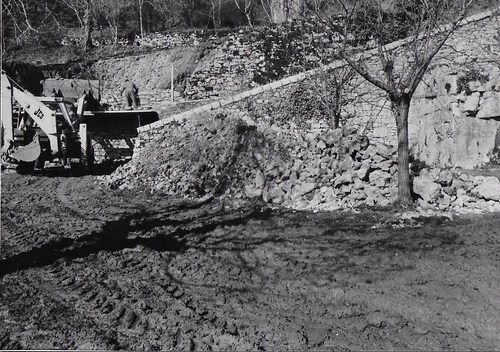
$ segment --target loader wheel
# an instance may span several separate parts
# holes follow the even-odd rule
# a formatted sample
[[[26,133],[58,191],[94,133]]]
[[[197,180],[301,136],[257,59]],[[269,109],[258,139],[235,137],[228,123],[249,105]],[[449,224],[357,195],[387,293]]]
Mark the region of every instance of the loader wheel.
[[[40,157],[35,161],[34,165],[34,169],[40,171],[44,169],[45,164],[45,160],[41,157]]]
[[[16,169],[17,173],[23,175],[33,173],[35,164],[35,162],[26,162],[20,161]]]

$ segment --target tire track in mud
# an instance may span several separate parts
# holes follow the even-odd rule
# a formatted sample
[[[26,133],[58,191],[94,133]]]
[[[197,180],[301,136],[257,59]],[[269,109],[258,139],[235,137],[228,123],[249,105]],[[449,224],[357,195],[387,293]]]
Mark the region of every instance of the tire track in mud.
[[[93,323],[93,317],[77,310],[73,301],[67,299],[68,293],[59,289],[58,282],[53,280],[49,272],[44,270],[36,272],[26,272],[19,275],[5,278],[1,281],[5,288],[0,301],[0,306],[2,310],[6,309],[8,319],[4,323],[3,328],[10,337],[11,342],[7,341],[0,342],[0,349],[9,348],[13,341],[17,343],[17,349],[87,349],[81,346],[90,341],[96,349],[113,349],[117,345],[111,332]],[[19,321],[15,324],[10,317],[16,317]]]
[[[2,189],[1,206],[2,210],[1,215],[1,234],[2,245],[1,258],[9,254],[12,249],[19,248],[31,248],[35,242],[43,240],[38,235],[38,221],[44,212],[39,207],[45,203],[50,204],[50,194],[54,192],[49,191],[47,195],[41,195],[42,190],[50,189],[51,181],[30,176],[20,176],[16,174],[2,175],[2,180],[1,185]]]
[[[183,288],[165,273],[159,278],[150,272],[151,268],[157,269],[160,259],[151,261],[152,257],[175,254],[171,246],[172,240],[185,243],[189,247],[191,243],[202,243],[207,235],[218,227],[230,227],[246,223],[249,219],[267,217],[270,213],[255,205],[234,211],[226,211],[222,204],[213,203],[210,198],[203,202],[157,206],[154,211],[133,213],[121,218],[110,221],[99,231],[76,238],[61,237],[32,250],[8,257],[0,263],[2,279],[16,277],[8,274],[19,273],[29,276],[36,272],[48,281],[42,285],[36,278],[27,280],[32,287],[48,286],[62,305],[73,306],[85,321],[91,321],[97,331],[111,331],[115,334],[104,339],[108,344],[103,348],[134,349],[150,349],[171,348],[192,349],[196,346],[213,346],[213,339],[203,340],[195,331],[200,325],[203,331],[220,330],[223,323],[214,320],[213,312],[207,317],[207,311],[192,304],[189,296]],[[69,202],[71,189],[70,180],[62,181],[57,187],[57,197],[63,206]],[[131,284],[140,278],[146,279],[145,283]],[[110,261],[114,261],[117,267],[110,268]],[[68,340],[77,339],[78,333],[74,332],[74,337]],[[154,341],[148,345],[143,341]],[[88,267],[81,264],[89,262]],[[65,317],[59,317],[63,322]]]
[[[80,202],[81,198],[71,202],[70,198],[84,187],[92,185],[91,179],[84,180],[83,185],[71,188],[71,184],[78,185],[82,179],[62,177],[50,177],[46,175],[28,176],[23,176],[15,174],[2,175],[2,211],[2,230],[3,234],[2,239],[3,244],[7,244],[2,251],[3,258],[34,249],[41,248],[48,243],[61,241],[66,237],[78,237],[86,232],[91,231],[106,220],[105,216],[91,218],[86,210],[90,208],[84,204],[92,204],[93,190],[82,195],[84,202]]]
[[[71,262],[60,260],[45,268],[45,279],[66,305],[74,304],[76,311],[87,319],[91,320],[98,330],[114,332],[113,340],[117,342],[112,348],[131,350],[138,349],[191,349],[195,346],[205,346],[194,330],[200,327],[205,331],[223,330],[223,322],[216,321],[213,314],[207,315],[207,311],[193,305],[190,295],[158,268],[169,262],[169,258],[143,248],[139,250],[129,250],[113,253],[100,253],[89,258],[90,262],[87,266],[84,258]],[[98,269],[105,262],[117,262],[105,271]]]
[[[76,310],[87,319],[93,319],[93,324],[102,330],[114,332],[114,340],[118,343],[114,347],[120,349],[128,348],[127,346],[119,344],[120,334],[127,333],[127,335],[133,335],[142,336],[148,327],[148,320],[143,318],[141,312],[137,313],[132,304],[126,296],[129,295],[115,282],[111,284],[106,284],[106,280],[95,267],[91,272],[82,267],[82,262],[72,265],[68,265],[63,261],[58,261],[50,266],[47,271],[49,279],[62,298],[70,304],[74,304]]]
[[[68,197],[69,190],[68,187],[70,183],[73,180],[69,179],[62,179],[64,180],[60,181],[56,188],[56,194],[57,198],[63,206],[70,210],[75,214],[84,215],[88,213],[88,212],[83,210],[81,209],[83,208],[72,205],[74,204]]]

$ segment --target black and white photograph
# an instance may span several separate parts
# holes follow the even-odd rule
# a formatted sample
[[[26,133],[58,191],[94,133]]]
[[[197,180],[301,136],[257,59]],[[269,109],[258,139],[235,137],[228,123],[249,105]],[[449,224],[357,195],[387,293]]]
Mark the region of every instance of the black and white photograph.
[[[500,0],[1,0],[0,350],[154,351],[500,351]]]

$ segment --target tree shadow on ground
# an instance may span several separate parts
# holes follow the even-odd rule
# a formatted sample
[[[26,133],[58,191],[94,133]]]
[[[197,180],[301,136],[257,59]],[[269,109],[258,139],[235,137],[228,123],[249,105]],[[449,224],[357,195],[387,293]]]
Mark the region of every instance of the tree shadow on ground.
[[[100,230],[78,238],[60,237],[31,250],[14,255],[0,261],[0,277],[21,270],[49,265],[62,258],[72,259],[83,258],[100,251],[116,252],[128,248],[143,246],[156,251],[172,251],[179,252],[187,249],[185,237],[188,233],[203,237],[220,226],[231,226],[243,224],[250,219],[269,216],[269,212],[262,212],[260,208],[251,205],[247,208],[228,213],[218,206],[219,212],[207,211],[200,219],[196,209],[212,208],[211,199],[205,201],[191,204],[183,204],[168,209],[152,212],[143,210],[123,216],[116,220],[108,221]],[[184,211],[194,211],[194,217],[176,219],[175,216]]]
[[[425,226],[417,228],[372,228],[373,224],[363,221],[353,224],[351,216],[318,220],[313,217],[307,218],[306,213],[282,214],[275,213],[264,222],[252,221],[248,222],[245,227],[233,227],[212,233],[200,240],[190,240],[185,245],[208,258],[215,255],[221,263],[221,272],[206,272],[211,278],[209,282],[219,282],[220,284],[197,282],[187,277],[177,277],[170,272],[171,279],[179,284],[188,287],[197,287],[216,288],[229,292],[255,292],[278,285],[283,281],[302,282],[304,287],[315,288],[323,287],[327,283],[341,287],[357,282],[366,283],[382,282],[398,273],[415,270],[418,265],[418,258],[434,251],[439,255],[448,255],[465,244],[453,225],[436,220]],[[243,280],[241,285],[234,284]]]

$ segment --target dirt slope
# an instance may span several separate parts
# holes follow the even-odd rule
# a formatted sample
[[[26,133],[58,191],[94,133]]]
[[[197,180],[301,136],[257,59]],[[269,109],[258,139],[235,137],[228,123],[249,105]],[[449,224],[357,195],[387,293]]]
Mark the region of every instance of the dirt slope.
[[[78,349],[239,349],[354,349],[491,350],[500,348],[499,273],[500,261],[500,222],[497,214],[451,221],[440,218],[403,220],[399,214],[374,212],[325,214],[272,212],[255,203],[233,211],[218,202],[185,203],[163,195],[126,191],[112,191],[97,184],[91,177],[72,178],[2,174],[0,348],[35,349],[51,348]]]

